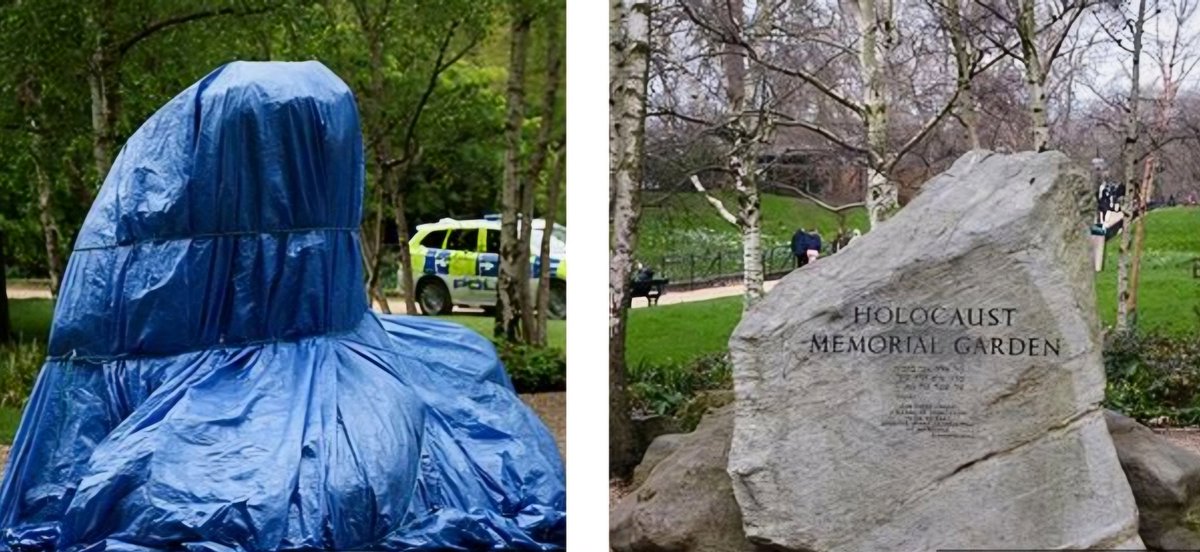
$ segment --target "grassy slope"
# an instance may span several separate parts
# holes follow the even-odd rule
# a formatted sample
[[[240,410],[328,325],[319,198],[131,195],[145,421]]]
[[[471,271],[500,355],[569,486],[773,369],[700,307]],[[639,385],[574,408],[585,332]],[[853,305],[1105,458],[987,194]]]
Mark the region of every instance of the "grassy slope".
[[[1140,328],[1179,334],[1200,330],[1200,282],[1192,278],[1192,259],[1200,256],[1200,209],[1176,207],[1153,211],[1148,217],[1146,234],[1147,244],[1140,293]],[[627,357],[630,362],[648,361],[652,362],[683,361],[702,354],[724,350],[729,337],[740,318],[741,300],[739,296],[704,301],[631,310],[629,318]],[[1105,326],[1111,325],[1115,317],[1115,277],[1117,237],[1108,243],[1105,269],[1096,278],[1097,305]]]
[[[656,267],[664,255],[677,255],[691,253],[711,253],[716,249],[738,251],[741,246],[737,230],[722,219],[713,207],[698,193],[677,193],[669,195],[658,193],[646,193],[643,197],[643,214],[640,220],[637,254],[639,260]],[[790,244],[791,236],[800,225],[810,229],[816,226],[826,243],[835,236],[838,228],[838,220],[836,216],[805,200],[765,193],[762,197],[763,242],[764,248]],[[865,211],[861,208],[847,211],[846,226],[865,231],[868,227]],[[731,212],[737,212],[737,204],[733,193],[720,193],[721,197]]]

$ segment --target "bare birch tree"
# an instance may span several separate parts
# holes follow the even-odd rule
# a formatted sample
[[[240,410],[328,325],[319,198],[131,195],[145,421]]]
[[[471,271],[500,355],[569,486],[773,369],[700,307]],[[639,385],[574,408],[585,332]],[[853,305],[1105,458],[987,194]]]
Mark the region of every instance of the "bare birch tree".
[[[1197,5],[1196,0],[1175,0],[1169,3],[1170,17],[1167,33],[1155,33],[1151,50],[1148,54],[1157,70],[1158,92],[1154,102],[1154,123],[1148,130],[1149,150],[1133,162],[1142,164],[1140,178],[1135,187],[1129,186],[1129,194],[1136,199],[1136,218],[1127,218],[1127,230],[1122,234],[1120,262],[1128,263],[1126,278],[1122,280],[1120,270],[1125,267],[1119,264],[1118,292],[1119,296],[1117,326],[1118,331],[1128,331],[1136,328],[1142,256],[1145,242],[1145,215],[1147,202],[1153,197],[1155,181],[1160,169],[1161,145],[1167,140],[1172,121],[1176,116],[1176,103],[1182,82],[1186,80],[1200,62],[1194,49],[1198,35],[1188,30]],[[1139,0],[1139,14],[1144,26],[1146,17],[1146,0]],[[1141,50],[1143,39],[1139,36],[1136,49]]]
[[[1044,151],[1050,148],[1050,127],[1047,104],[1047,84],[1057,60],[1065,53],[1063,48],[1081,18],[1096,0],[976,0],[977,4],[1002,23],[1000,30],[981,28],[975,29],[995,47],[1022,65],[1026,92],[1026,105],[1030,119],[1030,147],[1035,151]],[[1009,38],[1015,34],[1015,47]]]
[[[610,0],[609,72],[610,76],[610,119],[609,138],[610,172],[609,192],[610,196],[609,358],[610,412],[609,456],[611,472],[620,476],[627,475],[638,460],[626,386],[625,345],[627,313],[630,302],[630,280],[632,275],[640,205],[639,198],[642,183],[647,84],[649,65],[650,4],[648,0]]]
[[[1140,190],[1137,180],[1137,160],[1141,121],[1139,117],[1142,94],[1141,83],[1141,60],[1147,15],[1147,0],[1136,0],[1137,7],[1132,18],[1122,19],[1132,38],[1130,46],[1124,46],[1117,37],[1113,36],[1115,44],[1130,53],[1130,87],[1125,106],[1126,113],[1124,138],[1120,152],[1123,168],[1122,172],[1127,196],[1120,206],[1124,217],[1125,230],[1121,232],[1119,247],[1117,273],[1117,307],[1116,328],[1118,332],[1126,332],[1132,328],[1130,276],[1130,250],[1133,233],[1129,230],[1134,218],[1142,212]]]
[[[752,63],[749,54],[758,33],[766,23],[766,16],[775,9],[776,3],[760,2],[750,21],[746,21],[746,7],[742,1],[724,3],[715,9],[724,26],[713,42],[721,49],[721,63],[726,103],[726,118],[715,131],[729,142],[725,169],[732,178],[738,206],[735,216],[722,201],[708,191],[698,176],[692,175],[690,179],[696,190],[704,195],[725,221],[734,226],[741,235],[744,291],[742,308],[749,309],[764,295],[764,278],[761,218],[761,201],[758,183],[757,157],[760,151],[759,145],[769,142],[773,127],[764,81]],[[734,40],[721,39],[726,36],[737,36]]]
[[[974,44],[971,38],[972,34],[960,0],[932,0],[931,7],[937,15],[941,26],[947,34],[951,44],[957,79],[958,96],[954,114],[961,124],[971,149],[978,149],[982,147],[979,131],[979,119],[973,84],[974,78],[977,74],[982,53]]]

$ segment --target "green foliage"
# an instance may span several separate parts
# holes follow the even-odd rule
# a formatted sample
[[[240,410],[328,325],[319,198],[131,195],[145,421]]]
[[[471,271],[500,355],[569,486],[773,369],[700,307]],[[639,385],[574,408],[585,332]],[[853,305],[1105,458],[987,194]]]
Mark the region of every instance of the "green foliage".
[[[683,413],[688,405],[701,393],[705,391],[730,389],[732,385],[732,367],[727,353],[713,353],[699,356],[683,362],[668,361],[660,363],[640,362],[629,367],[627,374],[627,385],[632,403],[630,408],[637,414],[679,415]]]
[[[538,347],[508,342],[504,340],[495,340],[495,345],[507,372],[518,393],[530,393],[556,391],[564,391],[566,387],[566,359],[562,350],[554,347]]]
[[[19,425],[23,410],[21,408],[9,407],[0,407],[0,444],[11,444],[14,438]]]
[[[117,148],[160,106],[219,65],[237,59],[320,60],[345,80],[357,96],[368,148],[375,137],[391,146],[393,158],[401,157],[411,146],[417,156],[395,180],[411,195],[405,209],[410,225],[450,216],[475,216],[496,210],[504,146],[502,138],[510,4],[493,0],[444,0],[437,2],[399,2],[392,0],[334,0],[320,3],[302,0],[182,0],[175,2],[140,0],[107,3],[43,0],[0,5],[0,62],[6,69],[0,76],[0,231],[5,238],[11,276],[46,277],[47,263],[36,188],[40,173],[51,189],[48,211],[62,232],[54,238],[65,256],[104,175],[97,174],[93,156],[93,107],[88,78],[98,44],[123,52],[114,63],[109,84],[116,93],[114,139]],[[521,6],[537,14],[531,55],[528,117],[536,123],[543,80],[545,25],[566,23],[545,14],[566,11],[563,0],[535,0]],[[196,14],[216,14],[161,28],[124,48],[116,48],[158,23]],[[418,108],[442,56],[442,70],[423,110]],[[377,160],[369,152],[368,187],[378,179]],[[373,81],[373,47],[377,47],[381,81]],[[367,212],[376,207],[373,194],[367,193]]]
[[[1174,425],[1200,425],[1200,334],[1180,337],[1151,333],[1124,335],[1111,340],[1105,347],[1105,369],[1107,377],[1106,406],[1144,422],[1153,420]]]
[[[22,408],[31,393],[45,357],[45,351],[44,344],[37,341],[20,341],[0,346],[0,407],[15,408]]]

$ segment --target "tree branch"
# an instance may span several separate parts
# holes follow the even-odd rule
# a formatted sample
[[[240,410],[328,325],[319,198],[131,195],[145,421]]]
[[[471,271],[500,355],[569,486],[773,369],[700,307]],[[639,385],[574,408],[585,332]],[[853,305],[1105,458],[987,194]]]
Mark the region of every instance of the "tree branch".
[[[939,125],[944,118],[951,112],[961,94],[962,87],[956,85],[954,93],[938,113],[925,122],[922,128],[897,150],[885,164],[884,173],[890,173],[895,166],[907,153],[924,139],[926,135]]]
[[[817,134],[832,142],[838,146],[858,154],[864,154],[869,152],[865,148],[851,144],[831,131],[823,127],[801,120],[788,119],[776,121],[775,125],[785,127],[796,127],[805,129]]]
[[[720,216],[727,222],[736,228],[740,228],[738,218],[731,213],[720,200],[709,193],[704,187],[697,176],[691,175],[690,179],[695,189],[704,195],[707,200],[717,211]]]
[[[124,56],[129,50],[141,41],[161,31],[193,21],[225,15],[257,15],[273,10],[275,5],[263,8],[243,11],[235,8],[224,8],[216,10],[203,11],[172,17],[154,22],[141,29],[135,34],[118,45],[116,50],[120,56]]]
[[[790,191],[817,205],[819,207],[834,214],[847,210],[865,206],[865,202],[858,202],[841,205],[836,207],[826,203],[805,191],[790,184],[776,183],[771,186]]]

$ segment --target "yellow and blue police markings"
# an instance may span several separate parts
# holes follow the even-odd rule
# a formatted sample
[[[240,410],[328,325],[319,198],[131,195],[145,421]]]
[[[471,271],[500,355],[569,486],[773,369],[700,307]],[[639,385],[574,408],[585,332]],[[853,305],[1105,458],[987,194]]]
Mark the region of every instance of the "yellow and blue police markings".
[[[556,277],[565,280],[566,276],[566,265],[563,259],[551,256],[550,259],[550,273],[552,277]],[[541,256],[537,254],[532,261],[531,278],[540,278],[542,269]]]
[[[453,288],[486,289],[494,289],[494,279],[499,277],[499,255],[492,253],[480,253],[465,251],[456,251],[434,248],[418,247],[413,256],[419,272],[423,274],[444,276],[452,282]],[[551,277],[566,279],[566,264],[564,259],[551,256],[550,264]],[[541,255],[534,255],[531,264],[530,278],[539,278],[542,270]]]

